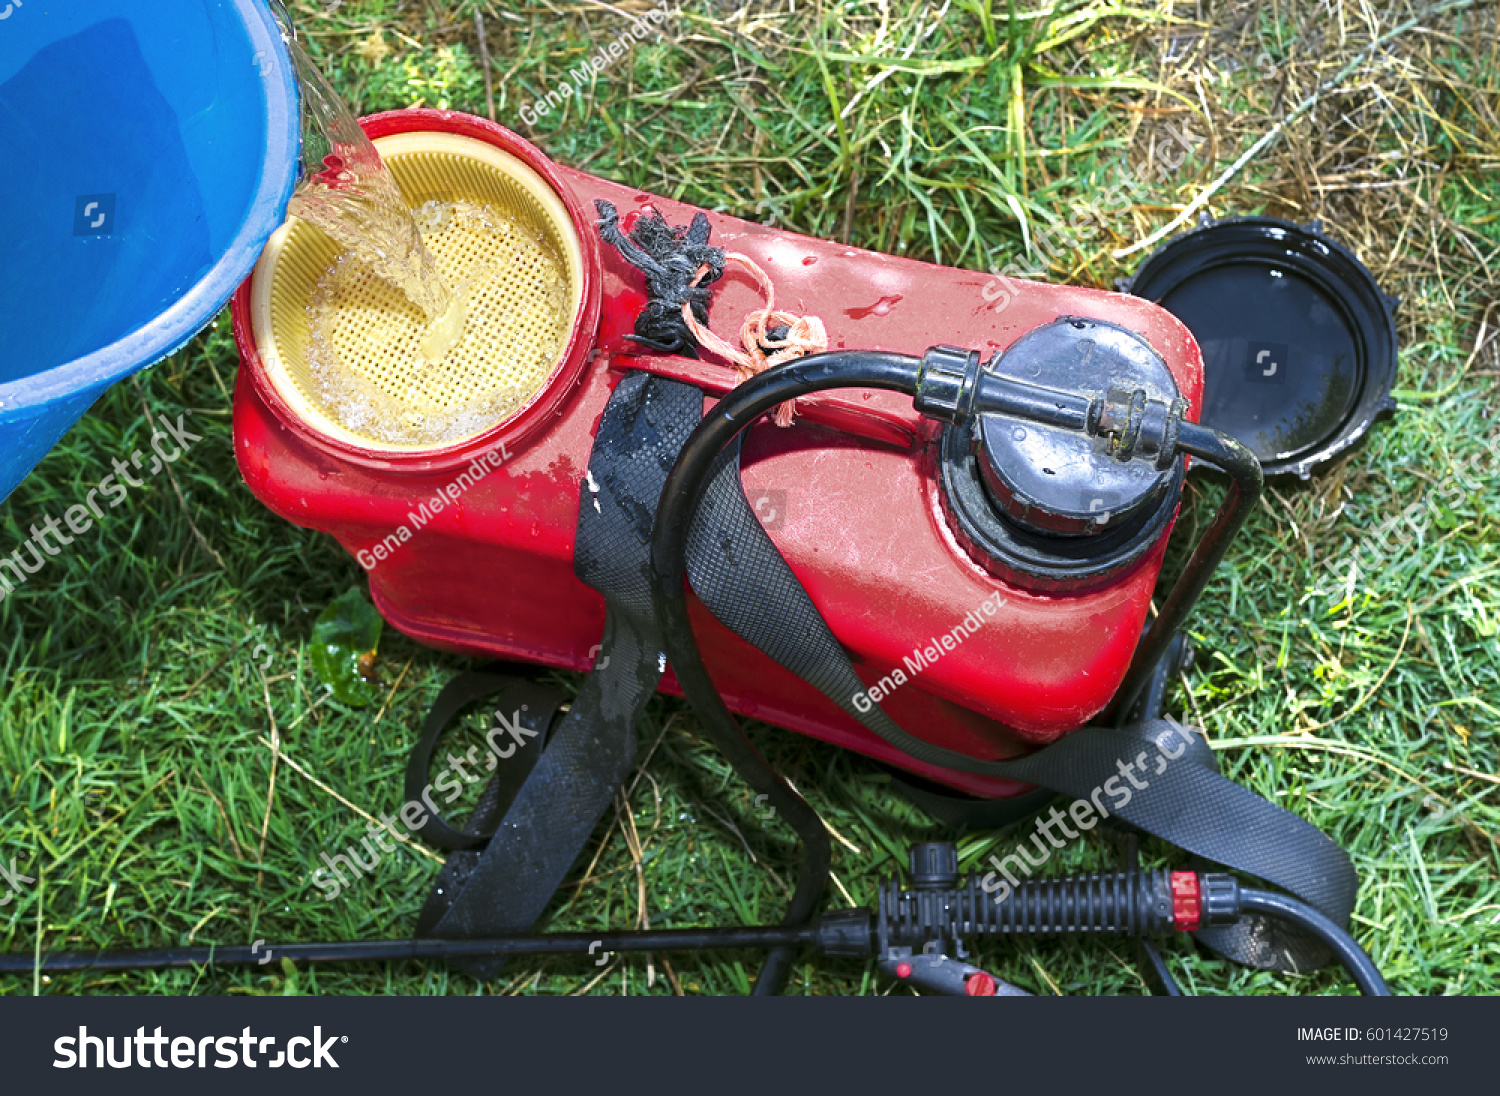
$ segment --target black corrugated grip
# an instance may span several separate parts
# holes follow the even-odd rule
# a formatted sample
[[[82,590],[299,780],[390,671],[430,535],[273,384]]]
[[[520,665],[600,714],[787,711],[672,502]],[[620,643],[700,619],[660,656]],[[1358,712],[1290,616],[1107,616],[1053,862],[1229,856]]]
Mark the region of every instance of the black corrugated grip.
[[[1012,934],[1161,936],[1176,930],[1170,872],[1137,870],[1023,881],[1012,888],[992,873],[973,876],[961,885],[941,890],[903,890],[896,879],[881,885],[877,931],[884,946],[921,947],[931,943]],[[1213,892],[1218,899],[1204,909],[1201,925],[1229,924],[1239,919],[1238,883],[1226,873],[1200,874],[1203,890]]]

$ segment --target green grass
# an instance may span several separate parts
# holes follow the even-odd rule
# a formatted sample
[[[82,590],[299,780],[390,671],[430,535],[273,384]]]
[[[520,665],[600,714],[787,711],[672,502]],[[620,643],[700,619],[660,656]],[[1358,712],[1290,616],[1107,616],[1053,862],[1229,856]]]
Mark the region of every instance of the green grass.
[[[1211,210],[1323,218],[1403,300],[1399,412],[1349,458],[1307,486],[1277,483],[1206,595],[1190,626],[1201,653],[1172,709],[1207,730],[1228,775],[1314,822],[1350,851],[1363,882],[1354,930],[1400,993],[1479,993],[1500,991],[1499,593],[1500,448],[1493,348],[1472,353],[1500,271],[1496,62],[1493,6],[1444,18],[1360,71],[1210,202]],[[940,20],[926,4],[690,5],[600,76],[594,91],[528,130],[518,112],[626,24],[599,4],[370,3],[293,4],[311,49],[362,113],[418,103],[486,113],[472,13],[485,12],[497,115],[563,162],[694,203],[871,248],[985,270],[1014,260],[1058,279],[1105,286],[1130,267],[1110,255],[1158,226],[1372,36],[1360,20],[1299,3],[1178,7],[1178,18],[1097,2],[953,3]],[[5,949],[155,945],[408,935],[437,865],[403,850],[333,903],[311,884],[319,856],[358,842],[371,816],[400,807],[403,764],[427,705],[466,661],[423,649],[388,628],[381,649],[384,709],[348,709],[325,695],[307,660],[312,621],[363,574],[330,539],[273,518],[241,484],[232,455],[229,413],[236,360],[226,316],[182,353],[110,391],[0,511],[0,551],[20,545],[30,524],[73,505],[151,434],[147,419],[186,412],[203,440],[0,604],[0,858],[39,880],[0,912]],[[652,927],[777,920],[796,864],[789,831],[760,812],[680,703],[657,697],[640,729],[644,767],[552,906],[554,929],[639,925],[642,880]],[[588,959],[517,963],[493,985],[433,967],[314,968],[0,979],[3,993],[648,993],[648,962],[639,956],[596,969]],[[951,835],[911,808],[859,757],[754,724],[750,733],[837,832],[831,904],[867,903],[913,841]],[[1046,263],[1027,242],[1094,198],[1117,164],[1145,165],[1169,122],[1207,136],[1198,154],[1094,238]],[[1068,941],[993,946],[981,958],[1005,977],[1039,993],[1138,993],[1142,984],[1122,943]],[[1338,972],[1282,977],[1201,958],[1178,941],[1169,960],[1190,993],[1350,992]],[[1475,488],[1436,503],[1429,528],[1344,590],[1319,577],[1411,503],[1433,498],[1459,468]],[[744,993],[757,956],[656,958],[654,992]],[[792,993],[884,993],[867,964],[825,960],[799,966]],[[1057,871],[1110,862],[1097,838],[1057,856]],[[959,838],[966,867],[1015,838],[987,832]],[[1215,489],[1197,486],[1183,532],[1207,520]],[[271,728],[286,752],[272,787]]]

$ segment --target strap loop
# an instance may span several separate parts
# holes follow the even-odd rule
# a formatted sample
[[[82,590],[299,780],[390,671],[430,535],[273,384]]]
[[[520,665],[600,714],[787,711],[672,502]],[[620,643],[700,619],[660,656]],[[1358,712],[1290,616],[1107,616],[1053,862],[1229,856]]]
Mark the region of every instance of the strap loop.
[[[536,764],[550,732],[555,715],[568,698],[560,690],[544,687],[510,674],[488,669],[464,673],[444,686],[430,710],[409,760],[405,778],[405,802],[423,805],[424,822],[415,832],[432,847],[452,851],[479,848],[493,836],[498,818],[504,814]],[[514,750],[501,759],[492,745],[489,752],[496,758],[489,763],[496,771],[483,797],[485,810],[476,810],[465,829],[457,829],[437,812],[428,775],[436,745],[451,722],[470,704],[490,696],[497,696],[497,717],[509,713],[513,721],[538,735],[533,748]]]

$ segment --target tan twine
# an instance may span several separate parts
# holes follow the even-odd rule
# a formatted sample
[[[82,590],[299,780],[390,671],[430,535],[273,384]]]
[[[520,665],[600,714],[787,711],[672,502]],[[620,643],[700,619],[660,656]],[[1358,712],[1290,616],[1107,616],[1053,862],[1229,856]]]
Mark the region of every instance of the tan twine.
[[[726,265],[737,264],[754,278],[766,300],[766,307],[748,312],[739,331],[743,349],[734,346],[697,321],[688,303],[683,303],[682,314],[688,328],[701,346],[735,365],[740,384],[769,368],[809,354],[823,352],[828,348],[828,337],[822,320],[812,315],[804,316],[776,309],[774,286],[770,278],[754,260],[742,254],[728,251],[725,256]],[[779,405],[772,420],[780,427],[790,426],[795,416],[795,399]],[[768,332],[769,326],[784,326],[788,329],[785,338],[773,339]],[[695,287],[711,269],[706,265],[699,268],[691,284]]]

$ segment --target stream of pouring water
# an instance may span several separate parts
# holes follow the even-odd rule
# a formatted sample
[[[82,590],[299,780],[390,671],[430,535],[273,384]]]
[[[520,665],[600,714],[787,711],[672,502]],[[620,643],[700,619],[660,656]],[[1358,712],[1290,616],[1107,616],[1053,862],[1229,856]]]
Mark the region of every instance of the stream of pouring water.
[[[289,213],[316,226],[337,243],[345,254],[401,291],[434,325],[422,349],[429,360],[438,360],[461,338],[467,317],[466,294],[454,293],[442,280],[416,222],[393,177],[346,104],[294,38],[286,40],[301,85],[304,107],[304,162],[308,168],[289,205]]]

